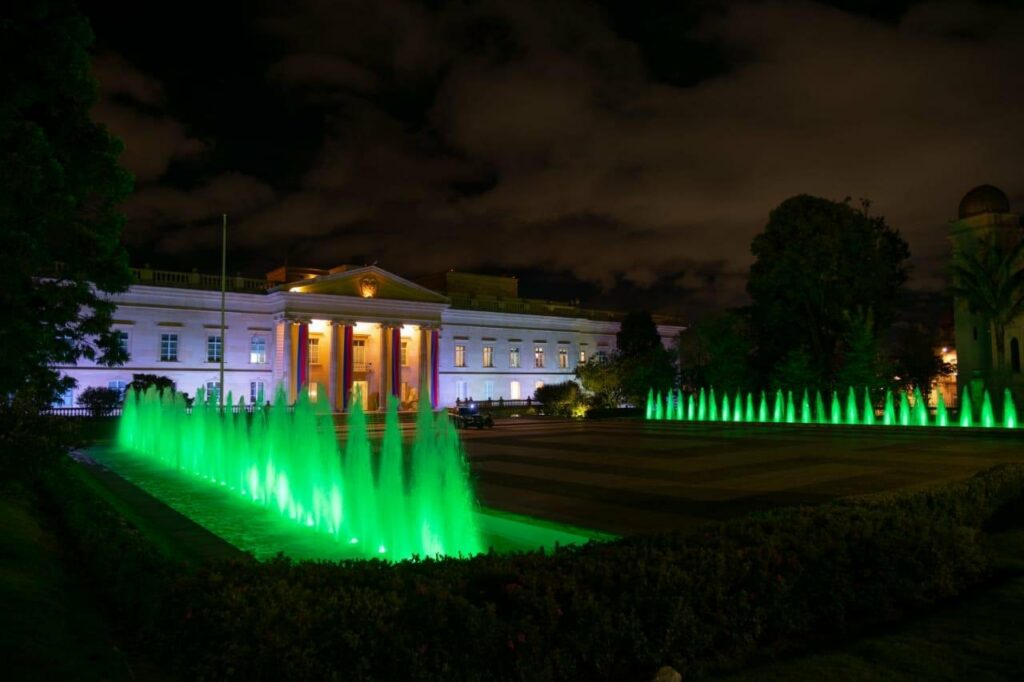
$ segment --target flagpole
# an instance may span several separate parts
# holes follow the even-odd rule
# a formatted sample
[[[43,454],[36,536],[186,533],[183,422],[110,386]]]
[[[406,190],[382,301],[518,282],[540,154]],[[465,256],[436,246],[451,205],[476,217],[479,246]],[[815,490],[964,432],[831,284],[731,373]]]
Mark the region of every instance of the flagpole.
[[[221,343],[218,398],[221,411],[223,412],[224,408],[224,382],[226,347],[226,339],[225,335],[226,327],[225,321],[226,315],[226,240],[227,218],[226,214],[222,214],[222,257],[221,280],[221,296],[220,339]]]

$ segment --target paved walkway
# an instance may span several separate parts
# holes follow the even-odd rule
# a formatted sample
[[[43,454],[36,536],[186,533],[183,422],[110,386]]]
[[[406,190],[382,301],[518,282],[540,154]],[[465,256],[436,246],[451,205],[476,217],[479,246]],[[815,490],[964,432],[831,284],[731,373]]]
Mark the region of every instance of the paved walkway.
[[[785,505],[814,504],[845,496],[918,487],[966,477],[1003,461],[1024,461],[1024,430],[1011,434],[909,428],[702,424],[680,422],[598,421],[526,419],[501,421],[493,430],[462,432],[480,500],[487,506],[621,534],[665,528],[690,528],[701,523]]]

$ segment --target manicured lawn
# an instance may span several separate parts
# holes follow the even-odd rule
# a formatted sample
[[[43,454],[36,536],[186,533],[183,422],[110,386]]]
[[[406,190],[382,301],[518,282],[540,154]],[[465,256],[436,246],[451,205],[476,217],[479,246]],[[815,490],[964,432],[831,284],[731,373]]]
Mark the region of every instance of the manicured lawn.
[[[0,678],[7,680],[110,680],[165,679],[126,657],[117,647],[100,607],[83,581],[69,571],[70,564],[54,535],[38,521],[36,508],[26,499],[19,496],[0,497],[0,648]]]
[[[987,588],[979,590],[892,625],[883,632],[857,639],[829,650],[771,664],[747,668],[739,673],[721,678],[734,682],[749,682],[769,680],[891,681],[930,680],[1020,680],[1024,672],[1024,531],[1002,534],[994,539],[1000,555],[999,568],[1010,576]]]

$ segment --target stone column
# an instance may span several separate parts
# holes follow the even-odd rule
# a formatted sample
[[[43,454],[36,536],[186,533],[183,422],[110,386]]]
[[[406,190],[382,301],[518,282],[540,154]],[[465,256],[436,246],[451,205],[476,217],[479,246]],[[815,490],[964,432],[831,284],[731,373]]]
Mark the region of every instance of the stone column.
[[[286,318],[282,320],[283,327],[282,342],[282,366],[283,382],[288,402],[294,401],[294,378],[293,353],[292,330],[292,321]]]
[[[347,322],[342,328],[343,335],[341,344],[343,356],[342,355],[341,390],[341,407],[343,411],[347,410],[352,399],[353,377],[353,337],[355,322]]]
[[[419,325],[418,352],[418,366],[417,390],[420,396],[429,396],[430,368],[430,354],[429,349],[430,331],[428,326],[424,325]]]
[[[391,363],[391,370],[390,374],[391,378],[390,394],[396,397],[400,397],[402,372],[401,363],[401,325],[397,325],[392,327],[390,335],[391,339],[390,357]]]
[[[380,350],[378,368],[379,377],[377,390],[378,400],[377,410],[381,410],[385,409],[389,386],[388,377],[390,367],[388,349],[390,336],[389,332],[390,328],[390,323],[381,322],[379,326],[380,328]]]
[[[440,327],[431,330],[431,377],[430,388],[431,404],[432,408],[436,410],[439,405],[439,362],[441,349],[440,346]]]
[[[303,320],[298,325],[296,364],[296,387],[297,391],[308,390],[309,378],[309,326],[307,321]]]
[[[337,411],[338,407],[339,365],[341,343],[338,335],[342,332],[342,326],[335,320],[330,321],[330,347],[328,363],[328,398],[331,411]]]

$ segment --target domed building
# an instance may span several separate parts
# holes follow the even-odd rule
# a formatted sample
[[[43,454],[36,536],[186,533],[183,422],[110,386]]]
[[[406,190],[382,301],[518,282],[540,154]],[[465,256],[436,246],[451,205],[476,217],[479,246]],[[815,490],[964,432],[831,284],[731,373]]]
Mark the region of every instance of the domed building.
[[[1012,244],[1024,239],[1024,229],[1020,215],[1012,212],[1009,199],[1003,191],[992,185],[984,184],[971,189],[960,201],[957,219],[950,224],[954,252],[971,253],[982,240],[993,238],[1005,244]],[[996,369],[996,343],[991,325],[985,317],[973,312],[965,299],[954,298],[954,320],[957,363],[957,389],[962,392],[964,385],[981,387]],[[1020,316],[1007,327],[1005,341],[1004,371],[1008,371],[1012,382],[1019,387],[1024,386],[1024,376],[1021,372],[1022,354],[1021,346],[1024,341],[1024,316]]]

